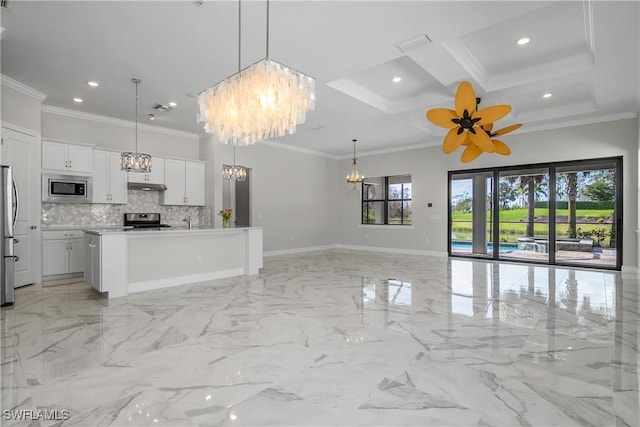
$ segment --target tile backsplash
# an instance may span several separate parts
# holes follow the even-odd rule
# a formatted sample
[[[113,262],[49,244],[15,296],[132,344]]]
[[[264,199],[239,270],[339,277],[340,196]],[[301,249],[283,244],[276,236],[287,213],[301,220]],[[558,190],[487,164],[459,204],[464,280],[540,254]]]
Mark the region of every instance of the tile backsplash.
[[[127,205],[105,204],[58,203],[42,203],[42,226],[86,225],[91,226],[114,226],[123,225],[123,214],[130,212],[160,212],[162,222],[174,226],[181,226],[186,224],[182,220],[188,215],[192,218],[193,225],[212,225],[212,209],[209,205],[204,207],[164,206],[159,204],[160,192],[156,191],[128,190],[128,201]]]

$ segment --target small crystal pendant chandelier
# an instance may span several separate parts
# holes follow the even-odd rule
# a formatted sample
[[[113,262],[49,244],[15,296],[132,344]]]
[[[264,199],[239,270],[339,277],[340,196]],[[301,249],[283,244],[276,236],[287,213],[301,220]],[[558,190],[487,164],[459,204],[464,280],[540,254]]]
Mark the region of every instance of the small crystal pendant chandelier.
[[[235,153],[236,149],[236,144],[233,144],[233,165],[223,165],[223,179],[231,181],[246,181],[247,172],[245,167],[236,165]]]
[[[357,184],[362,183],[364,176],[359,174],[357,169],[356,146],[356,139],[353,139],[354,151],[353,160],[353,164],[351,174],[347,176],[347,183],[352,184],[354,191],[357,187]]]
[[[136,86],[135,123],[135,152],[122,152],[120,160],[121,170],[126,172],[147,173],[151,172],[151,155],[137,152],[138,144],[138,86],[141,82],[141,80],[133,77],[132,81]]]

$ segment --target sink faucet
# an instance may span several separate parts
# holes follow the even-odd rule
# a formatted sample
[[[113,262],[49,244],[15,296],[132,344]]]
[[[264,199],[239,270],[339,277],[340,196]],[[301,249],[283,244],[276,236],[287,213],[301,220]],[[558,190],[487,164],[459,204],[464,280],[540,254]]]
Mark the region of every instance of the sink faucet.
[[[188,229],[191,230],[192,228],[192,219],[188,214],[183,220],[183,222],[187,222],[188,224]]]

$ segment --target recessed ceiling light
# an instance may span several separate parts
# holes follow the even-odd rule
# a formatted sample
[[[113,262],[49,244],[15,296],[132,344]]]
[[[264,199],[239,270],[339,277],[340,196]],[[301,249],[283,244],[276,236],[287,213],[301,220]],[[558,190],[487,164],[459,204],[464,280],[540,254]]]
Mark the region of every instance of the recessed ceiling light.
[[[87,84],[92,87],[98,87],[99,85],[99,83],[95,81],[88,81]]]
[[[545,93],[541,96],[544,98],[548,98],[552,97],[552,93]]]
[[[392,78],[392,82],[397,83],[403,80],[402,79],[402,78],[398,76],[396,76]]]
[[[83,99],[78,97],[74,97],[73,100],[74,102],[78,103],[82,103],[83,101]]]
[[[169,102],[168,105],[172,107],[176,107],[177,105],[177,103],[175,102]]]
[[[148,115],[150,120],[155,120],[157,116],[155,114],[149,113]]]
[[[528,37],[523,37],[517,40],[517,42],[518,45],[525,45],[529,43],[530,42],[530,38]]]

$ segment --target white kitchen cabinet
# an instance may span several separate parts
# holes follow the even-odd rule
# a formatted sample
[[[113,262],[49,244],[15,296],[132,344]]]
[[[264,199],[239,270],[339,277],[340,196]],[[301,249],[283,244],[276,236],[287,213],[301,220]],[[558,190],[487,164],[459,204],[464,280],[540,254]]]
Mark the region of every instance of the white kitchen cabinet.
[[[205,206],[205,164],[203,163],[185,161],[185,204],[195,206]]]
[[[62,143],[47,141],[43,141],[42,146],[42,169],[70,172],[91,173],[92,171],[93,150],[91,147]]]
[[[161,204],[166,205],[179,205],[202,206],[205,204],[205,165],[201,162],[187,161],[181,160],[165,159],[165,183],[168,189],[161,193]]]
[[[84,245],[83,232],[79,230],[67,230],[63,231],[43,231],[43,276],[47,276],[82,272],[84,268]]]
[[[165,159],[161,157],[152,156],[151,163],[151,173],[146,173],[128,172],[128,182],[144,183],[155,184],[165,184]]]
[[[98,150],[94,150],[93,155],[93,203],[102,203],[127,204],[127,173],[122,171],[120,167],[120,153]]]

